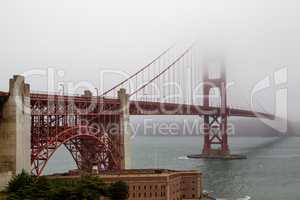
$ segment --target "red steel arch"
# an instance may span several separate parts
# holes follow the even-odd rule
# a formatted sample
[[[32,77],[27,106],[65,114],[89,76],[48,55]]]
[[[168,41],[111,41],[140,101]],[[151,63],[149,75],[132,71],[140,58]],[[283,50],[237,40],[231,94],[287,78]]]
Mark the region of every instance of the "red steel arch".
[[[91,132],[90,129],[96,129],[92,127],[80,126],[75,126],[67,129],[63,131],[54,138],[56,139],[52,139],[46,143],[37,151],[32,153],[32,162],[31,160],[33,166],[32,173],[38,176],[41,175],[47,163],[59,147],[64,144],[70,152],[76,163],[79,169],[86,167],[90,167],[89,165],[93,164],[97,165],[98,170],[104,170],[115,169],[111,166],[118,166],[117,160],[114,157],[113,152],[114,150],[110,148],[114,146],[110,138],[107,133],[100,134],[99,129],[97,135],[95,132]],[[75,142],[73,141],[77,139],[83,140],[80,142],[88,142],[89,145],[92,145],[89,150],[86,146],[84,148],[80,148],[80,146],[75,146],[78,145],[78,140]],[[69,147],[69,142],[72,142],[75,148],[75,149]],[[94,155],[93,161],[89,159],[92,159],[86,154]],[[80,157],[74,155],[74,153],[79,153]],[[91,161],[93,163],[87,163]]]

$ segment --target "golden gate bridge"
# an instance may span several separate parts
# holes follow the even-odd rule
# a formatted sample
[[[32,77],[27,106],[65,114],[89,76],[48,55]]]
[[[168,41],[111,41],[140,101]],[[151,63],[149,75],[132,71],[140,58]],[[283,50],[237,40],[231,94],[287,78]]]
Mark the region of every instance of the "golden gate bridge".
[[[228,142],[227,121],[228,117],[263,117],[271,120],[275,117],[271,114],[236,108],[228,107],[227,98],[226,71],[224,61],[217,57],[201,60],[198,57],[199,52],[194,44],[184,49],[178,56],[173,52],[175,47],[171,46],[148,64],[124,80],[97,96],[93,96],[91,92],[87,91],[82,95],[54,94],[31,92],[21,92],[14,89],[17,85],[29,88],[24,82],[24,78],[16,76],[11,80],[9,92],[0,92],[1,110],[0,124],[5,122],[8,117],[5,112],[5,103],[17,96],[27,99],[30,112],[30,149],[32,174],[41,175],[48,162],[59,147],[63,145],[69,151],[80,170],[90,171],[96,167],[98,171],[107,170],[118,170],[126,168],[126,157],[128,153],[126,147],[129,133],[129,115],[193,115],[203,117],[204,121],[203,148],[202,153],[191,157],[232,159],[238,158],[231,155]],[[219,66],[219,77],[211,77],[209,71],[211,63]],[[220,92],[216,105],[210,97],[211,92],[216,89]]]

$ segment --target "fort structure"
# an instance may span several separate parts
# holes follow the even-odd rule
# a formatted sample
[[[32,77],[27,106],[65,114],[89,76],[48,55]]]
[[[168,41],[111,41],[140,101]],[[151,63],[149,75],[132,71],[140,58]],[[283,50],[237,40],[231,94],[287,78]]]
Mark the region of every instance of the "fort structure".
[[[198,171],[180,171],[161,169],[132,169],[130,170],[126,170],[111,172],[104,172],[95,176],[97,176],[106,183],[110,184],[117,181],[122,181],[126,182],[129,188],[129,196],[128,200],[195,200],[204,199],[202,192],[203,188],[202,183],[202,174]],[[81,177],[78,175],[74,175],[69,174],[67,175],[57,175],[47,176],[47,178],[56,180],[61,181],[76,181]]]

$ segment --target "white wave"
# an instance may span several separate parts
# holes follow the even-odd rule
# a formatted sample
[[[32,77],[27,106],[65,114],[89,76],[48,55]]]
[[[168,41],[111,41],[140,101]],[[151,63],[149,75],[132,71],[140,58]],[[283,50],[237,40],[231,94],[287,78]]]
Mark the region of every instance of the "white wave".
[[[186,156],[181,156],[176,159],[182,160],[186,160],[190,159]]]
[[[252,198],[250,196],[246,196],[243,198],[236,199],[239,200],[250,200]]]

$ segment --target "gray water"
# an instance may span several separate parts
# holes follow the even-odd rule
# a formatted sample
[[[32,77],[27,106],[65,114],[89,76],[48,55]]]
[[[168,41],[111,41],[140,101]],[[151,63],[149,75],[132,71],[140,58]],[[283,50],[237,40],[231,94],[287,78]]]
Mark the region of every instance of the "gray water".
[[[211,192],[216,197],[229,200],[234,199],[244,198],[248,196],[252,199],[263,200],[300,200],[300,138],[293,137],[285,138],[268,138],[250,137],[230,138],[230,145],[232,152],[246,154],[249,159],[243,160],[224,161],[210,160],[187,159],[186,155],[194,153],[199,153],[201,150],[202,142],[200,137],[162,137],[138,136],[132,140],[132,168],[150,168],[189,169],[194,169],[199,170],[203,173],[205,190]],[[62,172],[75,167],[71,157],[64,149],[60,149],[50,161],[44,173]]]

